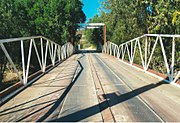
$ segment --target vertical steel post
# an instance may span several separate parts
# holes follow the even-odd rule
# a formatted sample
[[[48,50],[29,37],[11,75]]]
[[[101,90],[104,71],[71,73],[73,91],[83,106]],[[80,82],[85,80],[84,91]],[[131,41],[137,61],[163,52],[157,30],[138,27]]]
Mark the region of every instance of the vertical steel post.
[[[146,35],[145,40],[145,69],[147,70],[148,69],[147,66],[147,50],[148,40]]]
[[[26,84],[28,80],[28,78],[29,69],[31,56],[32,47],[32,43],[34,39],[31,39],[29,49],[28,58],[26,72],[26,76],[25,80],[26,78]]]
[[[53,67],[55,64],[56,57],[57,49],[57,44],[55,44],[54,52],[53,57]]]
[[[58,49],[58,59],[60,63],[61,58],[60,54],[61,56],[61,50],[60,52],[61,46],[59,44]]]
[[[173,37],[172,48],[172,57],[171,70],[171,76],[170,80],[172,83],[173,79],[174,73],[174,68],[175,54],[175,37]]]
[[[54,49],[54,44],[55,43],[51,42],[51,53],[52,59],[53,61],[53,57],[54,51],[53,53]]]
[[[43,68],[43,72],[45,72],[46,67],[47,57],[48,49],[49,41],[47,40],[46,44],[46,48],[44,61],[43,65],[44,67]]]
[[[24,54],[24,49],[23,40],[21,40],[21,52],[22,62],[23,76],[23,83],[25,86],[26,82],[25,75],[26,77],[25,71],[25,67]]]
[[[114,58],[116,54],[115,50],[116,52],[116,47],[114,43],[114,47],[113,45],[114,49],[114,52],[113,50],[114,54]]]
[[[66,59],[65,50],[65,46],[64,44],[63,51],[63,60]]]
[[[131,53],[130,51],[131,57],[131,66],[132,64],[133,59],[132,61],[133,55],[133,41],[131,41]]]
[[[104,25],[104,46],[106,43],[106,25]]]
[[[42,65],[42,72],[45,72],[44,68],[45,70],[44,65],[44,52],[43,43],[43,39],[41,37],[41,53]]]

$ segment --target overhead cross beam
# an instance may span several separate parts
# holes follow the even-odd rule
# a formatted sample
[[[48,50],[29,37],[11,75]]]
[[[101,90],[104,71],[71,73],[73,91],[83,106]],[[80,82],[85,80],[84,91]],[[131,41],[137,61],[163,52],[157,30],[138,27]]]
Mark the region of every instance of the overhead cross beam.
[[[86,26],[104,26],[106,24],[102,23],[90,23],[86,24]]]

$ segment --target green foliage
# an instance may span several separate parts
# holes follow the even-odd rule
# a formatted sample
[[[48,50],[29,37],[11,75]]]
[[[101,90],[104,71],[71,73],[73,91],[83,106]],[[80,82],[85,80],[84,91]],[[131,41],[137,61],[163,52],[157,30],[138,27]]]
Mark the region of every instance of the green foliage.
[[[63,44],[68,41],[70,40],[70,36],[74,37],[75,36],[75,32],[77,28],[77,23],[83,23],[85,20],[85,15],[82,10],[83,5],[81,1],[79,0],[1,0],[0,5],[0,19],[1,17],[0,26],[0,39],[5,38],[20,37],[36,35],[43,35],[57,42],[58,43]]]
[[[5,39],[9,38],[22,37],[42,35],[56,42],[61,45],[71,40],[75,40],[75,32],[79,26],[76,24],[85,22],[86,18],[84,12],[82,11],[83,3],[79,0],[1,0],[0,3],[0,39]],[[4,55],[0,47],[0,85],[6,68],[7,60]],[[12,53],[16,53],[19,52],[18,46],[19,46],[17,43],[13,45],[12,46],[12,43],[5,45],[8,50],[11,50]],[[16,65],[20,65],[21,61],[21,56],[14,55],[16,56],[13,57],[13,61]],[[33,61],[32,64],[36,66],[37,61]],[[26,47],[26,45],[28,50],[29,43],[25,44],[25,48]],[[34,70],[29,71],[33,73]],[[35,66],[35,70],[37,67]]]
[[[130,0],[132,1],[126,0],[107,0],[101,4],[103,5],[102,12],[100,18],[101,21],[106,23],[107,27],[107,34],[108,40],[110,40],[115,43],[119,44],[139,36],[143,34],[150,33],[174,34],[180,34],[179,15],[173,13],[180,10],[180,1],[178,0],[159,1],[153,0]],[[147,13],[146,8],[149,6],[153,7],[152,8],[152,14]],[[173,17],[175,18],[172,24]],[[173,25],[174,22],[176,22],[176,25]]]

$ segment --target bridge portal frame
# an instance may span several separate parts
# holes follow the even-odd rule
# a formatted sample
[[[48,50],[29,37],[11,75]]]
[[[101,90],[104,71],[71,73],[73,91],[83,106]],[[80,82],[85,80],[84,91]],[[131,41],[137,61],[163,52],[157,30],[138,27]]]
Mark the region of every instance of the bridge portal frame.
[[[86,27],[87,29],[91,29],[103,27],[104,43],[105,45],[107,41],[107,40],[106,36],[107,38],[106,33],[107,33],[106,24],[104,23],[86,23],[82,24],[77,24],[82,27]]]

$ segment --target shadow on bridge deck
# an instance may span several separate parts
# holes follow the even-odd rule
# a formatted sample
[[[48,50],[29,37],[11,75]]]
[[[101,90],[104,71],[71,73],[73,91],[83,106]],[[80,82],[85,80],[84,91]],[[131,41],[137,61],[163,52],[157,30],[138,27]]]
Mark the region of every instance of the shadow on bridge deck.
[[[128,100],[137,96],[138,96],[138,95],[150,90],[159,86],[163,84],[168,84],[162,81],[161,81],[155,84],[153,84],[147,85],[132,91],[124,94],[114,93],[104,94],[103,97],[107,100],[111,102],[110,105],[107,105],[107,103],[105,101],[97,105],[95,105],[91,107],[89,107],[85,109],[78,111],[69,115],[62,117],[58,119],[54,119],[49,122],[75,122],[82,121],[82,120],[94,115],[100,112],[97,110],[96,110],[99,106],[104,108],[101,109],[101,111],[102,111],[108,108]],[[41,119],[37,121],[42,121]],[[44,115],[43,118],[44,120]]]
[[[53,105],[49,110],[49,111],[45,113],[45,115],[41,117],[41,118],[36,121],[38,122],[42,122],[43,121],[55,111],[59,106],[66,96],[72,87],[75,83],[79,76],[83,70],[84,69],[81,63],[78,61],[79,64],[81,69],[80,68],[80,72],[79,70],[77,74],[76,72],[75,78],[73,78],[73,80],[70,84],[66,89],[62,95]]]
[[[11,121],[15,121],[17,122],[25,120],[30,117],[35,115],[48,107],[51,107],[48,112],[47,111],[45,116],[38,120],[44,120],[44,118],[51,114],[62,102],[67,95],[70,90],[75,83],[79,75],[80,75],[84,68],[83,67],[79,61],[83,56],[77,58],[78,66],[72,66],[71,64],[71,68],[75,69],[75,72],[73,73],[62,75],[62,76],[51,79],[44,80],[39,82],[32,83],[27,87],[30,88],[35,88],[33,89],[50,87],[54,88],[55,86],[56,88],[60,87],[60,89],[53,91],[52,92],[41,95],[36,98],[33,99],[19,104],[14,106],[10,106],[10,109],[9,107],[4,109],[0,108],[0,117],[16,114],[16,113],[34,108],[38,107],[39,106],[44,106],[39,109],[32,112],[30,110],[30,113],[17,120],[13,119],[11,119]],[[32,104],[29,103],[33,103],[39,100],[55,94],[59,93],[64,90],[64,91],[59,98],[59,99],[48,100],[38,103],[32,105]],[[61,86],[53,85],[48,85],[59,81],[70,79],[70,81],[71,81],[69,85],[59,85]],[[58,72],[56,70],[54,71],[50,71],[50,74],[54,74]],[[4,103],[1,107],[2,107],[8,103],[8,102]],[[5,121],[9,120],[5,118]],[[23,93],[23,91],[18,93]],[[31,105],[29,106],[24,106],[26,105]],[[12,98],[11,100],[8,101],[12,101]],[[65,70],[68,71],[68,69]],[[61,67],[63,67],[62,65]],[[66,67],[65,65],[64,67]],[[72,77],[73,75],[73,79]],[[47,86],[46,84],[47,82]],[[2,121],[1,119],[0,121]]]

